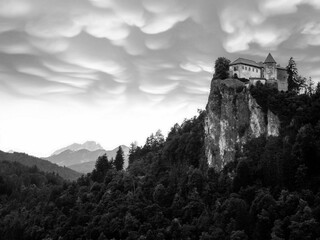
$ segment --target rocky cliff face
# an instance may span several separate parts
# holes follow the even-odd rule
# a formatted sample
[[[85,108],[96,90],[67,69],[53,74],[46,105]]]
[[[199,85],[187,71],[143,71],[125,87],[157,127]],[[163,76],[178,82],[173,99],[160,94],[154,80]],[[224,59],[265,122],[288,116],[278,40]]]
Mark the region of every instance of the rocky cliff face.
[[[207,113],[205,125],[205,139],[206,153],[209,166],[221,170],[229,161],[234,161],[236,152],[242,150],[244,144],[249,140],[263,135],[270,136],[279,136],[280,123],[278,117],[270,111],[265,114],[250,93],[249,89],[241,81],[234,79],[228,79],[222,81],[216,80],[212,81],[210,93],[206,109]]]

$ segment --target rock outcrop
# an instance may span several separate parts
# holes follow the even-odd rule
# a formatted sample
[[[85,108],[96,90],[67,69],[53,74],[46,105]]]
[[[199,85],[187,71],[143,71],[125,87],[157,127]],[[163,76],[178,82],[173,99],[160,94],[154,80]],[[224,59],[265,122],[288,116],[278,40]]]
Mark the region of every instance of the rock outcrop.
[[[235,160],[236,152],[242,150],[243,146],[248,140],[262,136],[279,136],[280,121],[277,116],[269,110],[266,114],[251,95],[249,90],[244,83],[235,79],[227,79],[225,80],[213,80],[211,84],[211,89],[206,109],[207,113],[205,125],[205,141],[206,153],[209,167],[213,167],[217,170],[221,170],[227,163]]]

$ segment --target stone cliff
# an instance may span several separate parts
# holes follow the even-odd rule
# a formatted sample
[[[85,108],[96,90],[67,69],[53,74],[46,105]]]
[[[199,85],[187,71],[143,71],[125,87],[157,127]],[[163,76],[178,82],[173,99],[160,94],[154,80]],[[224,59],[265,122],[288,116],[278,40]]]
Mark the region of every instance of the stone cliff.
[[[280,123],[278,117],[269,110],[265,114],[250,93],[249,89],[241,81],[234,79],[227,79],[225,80],[213,80],[211,84],[211,89],[206,109],[207,113],[205,124],[205,141],[206,153],[209,167],[213,167],[217,170],[221,170],[228,162],[235,160],[236,151],[241,151],[244,144],[250,139],[259,137],[263,135],[268,136],[279,136]]]

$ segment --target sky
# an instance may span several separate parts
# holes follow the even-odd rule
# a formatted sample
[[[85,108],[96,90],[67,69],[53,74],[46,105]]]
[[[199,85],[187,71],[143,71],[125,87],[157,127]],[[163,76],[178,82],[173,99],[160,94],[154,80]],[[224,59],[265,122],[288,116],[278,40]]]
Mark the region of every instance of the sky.
[[[161,129],[165,136],[173,125],[196,115],[198,109],[204,109],[208,98],[215,60],[222,55],[232,61],[239,57],[243,57],[262,62],[270,52],[278,63],[285,67],[290,57],[294,57],[300,74],[316,81],[320,81],[320,0],[314,0],[196,0],[12,0],[0,0],[0,150],[7,151],[11,150],[23,152],[37,156],[47,156],[57,149],[76,142],[82,143],[88,140],[98,141],[105,149],[111,149],[123,144],[128,145],[136,140],[140,146],[144,144],[147,136]]]

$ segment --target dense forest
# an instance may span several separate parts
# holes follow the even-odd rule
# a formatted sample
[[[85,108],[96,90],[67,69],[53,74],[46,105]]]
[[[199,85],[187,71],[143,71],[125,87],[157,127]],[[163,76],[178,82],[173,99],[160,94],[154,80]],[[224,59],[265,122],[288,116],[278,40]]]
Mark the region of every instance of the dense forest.
[[[228,164],[220,173],[208,167],[204,151],[204,126],[205,111],[199,111],[199,116],[174,125],[166,138],[159,131],[148,138],[144,146],[131,145],[128,170],[122,170],[118,162],[108,160],[106,156],[99,157],[93,172],[83,176],[74,182],[65,182],[56,175],[43,173],[36,169],[22,166],[16,163],[2,162],[0,182],[0,239],[141,239],[159,240],[168,239],[190,239],[213,240],[229,239],[233,240],[266,239],[279,240],[320,239],[320,87],[314,92],[299,94],[292,92],[279,92],[273,87],[259,84],[249,90],[265,112],[269,109],[279,116],[281,123],[280,137],[262,137],[251,140],[237,156],[237,161]]]

